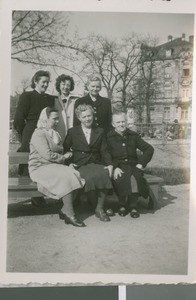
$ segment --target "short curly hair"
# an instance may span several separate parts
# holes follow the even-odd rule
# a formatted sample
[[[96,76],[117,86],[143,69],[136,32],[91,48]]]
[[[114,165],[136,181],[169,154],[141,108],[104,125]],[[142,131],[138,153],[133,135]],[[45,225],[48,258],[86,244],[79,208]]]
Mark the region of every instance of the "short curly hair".
[[[40,78],[44,76],[44,77],[48,77],[50,81],[50,73],[47,71],[39,70],[41,71],[37,71],[32,78],[31,83],[31,88],[35,89],[34,88],[36,87],[35,82],[39,82]]]
[[[60,93],[60,84],[61,82],[65,82],[66,80],[70,81],[71,85],[70,91],[73,91],[74,89],[75,84],[73,79],[72,77],[68,75],[63,74],[57,77],[55,86],[57,91]]]
[[[91,82],[98,81],[100,82],[100,85],[102,85],[102,81],[100,76],[97,74],[92,74],[89,76],[88,77],[86,84],[88,90],[88,86]]]
[[[85,104],[82,104],[78,105],[79,106],[75,109],[75,113],[78,119],[80,118],[81,113],[87,110],[90,110],[92,114],[94,114],[94,110],[92,106],[90,105]]]

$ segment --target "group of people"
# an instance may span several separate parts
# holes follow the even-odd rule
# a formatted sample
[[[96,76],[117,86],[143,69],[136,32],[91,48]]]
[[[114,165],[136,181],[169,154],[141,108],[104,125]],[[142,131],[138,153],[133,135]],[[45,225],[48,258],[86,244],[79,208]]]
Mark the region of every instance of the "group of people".
[[[20,97],[14,120],[14,127],[22,137],[21,146],[18,151],[25,152],[30,152],[28,166],[19,165],[19,173],[23,175],[28,173],[32,180],[37,183],[39,191],[48,197],[60,200],[63,204],[58,216],[67,224],[71,224],[78,227],[85,227],[84,222],[75,215],[73,203],[74,199],[82,190],[87,196],[89,200],[95,202],[95,215],[101,221],[108,222],[113,214],[112,209],[105,210],[105,203],[108,192],[114,189],[119,199],[119,207],[118,212],[120,216],[126,216],[129,212],[131,217],[136,218],[140,216],[137,206],[138,196],[148,197],[148,186],[144,178],[143,169],[152,158],[154,150],[152,146],[146,142],[135,132],[127,128],[126,112],[122,111],[111,111],[111,101],[107,98],[100,96],[101,86],[101,79],[93,74],[89,79],[87,84],[88,92],[86,96],[76,99],[70,92],[74,90],[74,82],[73,77],[63,74],[56,79],[56,88],[59,96],[53,96],[46,94],[50,78],[49,72],[39,71],[33,76],[31,86],[33,91],[24,92]],[[143,153],[139,157],[137,154],[137,148]]]

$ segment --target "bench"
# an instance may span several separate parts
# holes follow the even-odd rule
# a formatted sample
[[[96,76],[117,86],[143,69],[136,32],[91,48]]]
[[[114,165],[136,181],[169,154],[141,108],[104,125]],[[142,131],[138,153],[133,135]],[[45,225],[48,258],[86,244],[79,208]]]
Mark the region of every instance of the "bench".
[[[20,198],[37,197],[43,196],[37,189],[37,184],[33,182],[32,181],[29,177],[12,177],[8,179],[8,199],[16,198]],[[29,154],[30,153],[16,152],[9,152],[9,165],[28,164]]]
[[[37,184],[33,182],[32,181],[29,177],[10,177],[8,183],[8,199],[15,198],[19,198],[38,197],[43,196],[37,189]],[[159,200],[159,187],[162,182],[163,184],[163,179],[159,177],[150,175],[148,174],[144,174],[145,178],[147,181],[149,185],[150,194],[149,203],[149,208],[157,209]],[[29,157],[29,153],[15,152],[10,151],[12,152],[9,152],[9,163],[10,165],[17,164],[27,164],[28,162]]]

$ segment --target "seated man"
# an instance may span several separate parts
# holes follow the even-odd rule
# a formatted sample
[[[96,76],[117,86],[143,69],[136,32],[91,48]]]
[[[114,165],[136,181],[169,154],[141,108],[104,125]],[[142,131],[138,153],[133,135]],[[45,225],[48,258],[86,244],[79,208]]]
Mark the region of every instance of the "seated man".
[[[68,134],[65,140],[64,144],[64,148],[65,152],[72,150],[73,156],[73,160],[71,165],[79,171],[82,178],[84,178],[86,183],[84,189],[87,194],[92,200],[97,199],[97,205],[95,211],[96,216],[102,221],[110,221],[110,219],[104,210],[104,204],[107,192],[107,190],[112,189],[112,184],[110,178],[112,176],[112,172],[113,168],[111,164],[111,157],[107,150],[107,146],[105,138],[104,130],[98,127],[94,128],[92,127],[93,121],[93,108],[89,105],[83,104],[78,106],[75,112],[81,124],[68,130]]]
[[[143,176],[143,169],[151,159],[154,151],[153,147],[142,139],[136,132],[127,129],[126,114],[123,112],[115,112],[112,117],[112,124],[114,129],[109,132],[107,136],[108,148],[110,153],[112,157],[114,170],[113,178],[113,182],[114,188],[119,198],[120,207],[118,212],[120,216],[125,216],[128,212],[129,208],[131,217],[135,218],[139,217],[139,213],[136,208],[139,196],[148,197],[148,187],[146,182]],[[137,155],[137,149],[141,150],[143,153],[139,158]]]

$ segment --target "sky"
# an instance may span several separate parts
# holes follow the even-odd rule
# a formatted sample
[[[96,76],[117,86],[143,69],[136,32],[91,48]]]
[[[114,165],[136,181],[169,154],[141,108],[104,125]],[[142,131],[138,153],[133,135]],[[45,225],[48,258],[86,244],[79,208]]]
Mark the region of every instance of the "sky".
[[[147,13],[103,12],[65,12],[65,16],[68,16],[70,21],[69,26],[69,31],[70,37],[77,29],[80,37],[84,37],[93,32],[115,39],[118,39],[134,32],[140,35],[145,36],[149,34],[159,39],[159,44],[167,42],[168,36],[172,34],[173,38],[181,37],[184,32],[187,40],[189,36],[194,34],[194,14],[183,14]],[[12,95],[19,86],[23,78],[27,77],[31,78],[36,71],[37,70],[29,65],[25,65],[12,60],[11,83],[11,91]],[[53,92],[54,81],[57,76],[51,69],[47,69],[51,72],[51,83],[48,91]],[[83,86],[80,82],[76,83],[75,94],[81,93]],[[59,69],[60,74],[59,75],[63,72]]]

